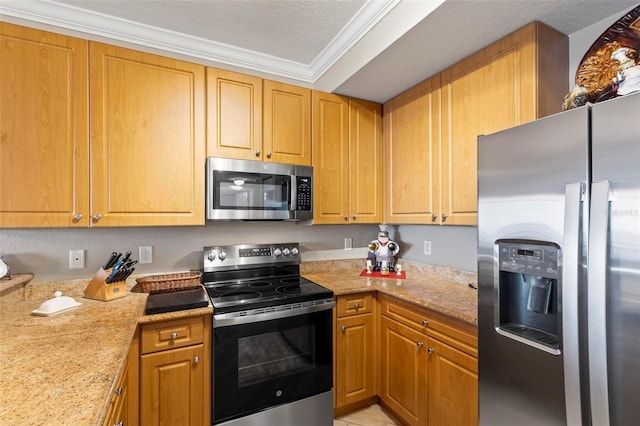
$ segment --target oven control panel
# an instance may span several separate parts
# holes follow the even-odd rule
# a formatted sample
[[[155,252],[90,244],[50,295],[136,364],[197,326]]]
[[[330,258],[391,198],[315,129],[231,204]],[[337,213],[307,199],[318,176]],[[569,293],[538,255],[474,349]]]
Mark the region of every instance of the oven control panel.
[[[280,243],[276,244],[240,245],[218,246],[203,247],[203,254],[204,272],[267,266],[268,265],[280,265],[299,264],[301,261],[300,252],[298,243]]]

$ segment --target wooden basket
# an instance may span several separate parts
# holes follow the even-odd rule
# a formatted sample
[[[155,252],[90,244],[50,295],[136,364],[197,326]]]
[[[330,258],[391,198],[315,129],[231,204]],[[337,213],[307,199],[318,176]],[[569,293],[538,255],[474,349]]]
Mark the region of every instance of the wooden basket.
[[[140,292],[147,293],[162,291],[166,291],[181,290],[200,287],[201,272],[185,272],[183,273],[179,273],[159,275],[155,275],[137,278],[136,281],[139,287]]]

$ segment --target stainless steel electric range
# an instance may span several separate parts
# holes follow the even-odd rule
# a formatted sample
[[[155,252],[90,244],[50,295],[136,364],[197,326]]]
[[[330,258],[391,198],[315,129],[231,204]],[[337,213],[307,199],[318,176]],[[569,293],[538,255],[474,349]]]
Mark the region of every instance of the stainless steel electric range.
[[[332,309],[335,305],[331,291],[300,276],[300,256],[298,243],[204,247],[204,270],[202,281],[214,306],[212,354],[212,423],[225,426],[290,425],[332,426],[333,422],[332,337]]]

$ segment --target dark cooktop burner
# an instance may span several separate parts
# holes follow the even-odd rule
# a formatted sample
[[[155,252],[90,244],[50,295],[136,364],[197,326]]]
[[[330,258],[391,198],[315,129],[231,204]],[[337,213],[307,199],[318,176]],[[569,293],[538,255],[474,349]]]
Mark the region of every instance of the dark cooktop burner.
[[[225,301],[240,301],[250,299],[254,299],[260,297],[260,293],[256,292],[246,291],[240,291],[236,292],[232,292],[224,294],[219,298]]]
[[[304,290],[303,288],[298,285],[287,285],[279,287],[278,287],[275,292],[286,294],[303,294]]]

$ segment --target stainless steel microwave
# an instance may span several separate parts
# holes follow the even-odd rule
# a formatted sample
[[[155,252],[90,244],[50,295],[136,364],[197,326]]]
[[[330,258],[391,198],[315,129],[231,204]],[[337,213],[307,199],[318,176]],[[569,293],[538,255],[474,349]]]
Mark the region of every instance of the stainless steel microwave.
[[[206,163],[206,220],[285,220],[289,221],[310,220],[313,216],[312,205],[313,201],[313,167],[305,166],[266,162],[208,157]]]

